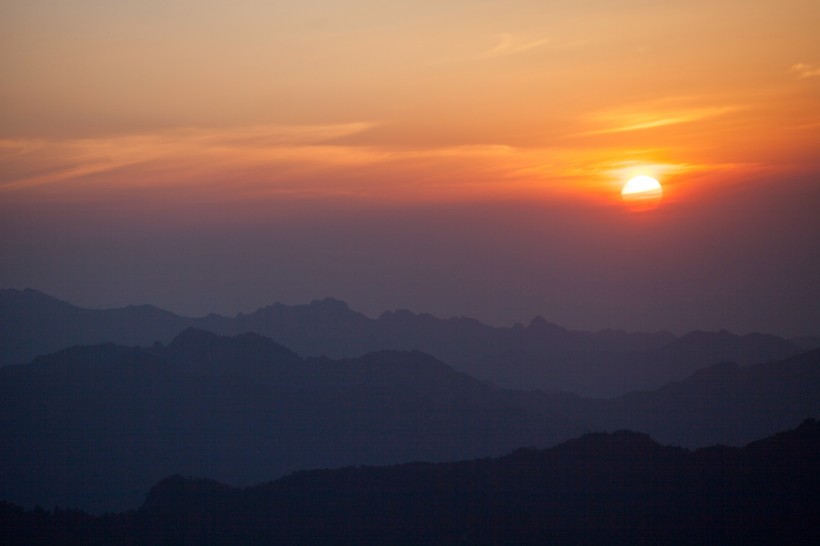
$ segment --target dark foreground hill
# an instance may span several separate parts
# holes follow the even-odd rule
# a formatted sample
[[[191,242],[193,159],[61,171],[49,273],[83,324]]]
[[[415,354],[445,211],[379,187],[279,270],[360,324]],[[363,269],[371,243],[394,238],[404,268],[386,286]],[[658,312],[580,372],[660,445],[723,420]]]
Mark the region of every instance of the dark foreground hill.
[[[136,505],[151,485],[169,474],[202,475],[240,486],[273,479],[295,470],[360,464],[381,465],[417,460],[433,462],[499,455],[522,445],[548,447],[588,431],[628,429],[651,433],[666,443],[695,447],[721,443],[738,445],[781,430],[807,416],[820,415],[820,350],[783,360],[745,367],[718,365],[656,391],[603,400],[534,391],[503,390],[475,380],[420,352],[383,351],[348,360],[304,359],[267,338],[254,334],[226,337],[191,328],[166,345],[134,349],[110,344],[70,348],[25,365],[0,368],[0,498],[27,506],[71,506],[97,512],[120,510]]]
[[[82,309],[33,290],[0,290],[0,366],[27,363],[35,357],[76,345],[110,342],[128,346],[167,343],[190,326],[230,336],[253,332],[270,337],[302,356],[326,356],[330,358],[350,358],[380,350],[418,350],[431,354],[460,371],[507,388],[573,392],[585,396],[610,397],[637,390],[655,389],[673,380],[680,380],[702,367],[728,360],[743,365],[785,358],[812,347],[811,338],[800,340],[801,346],[775,336],[756,334],[740,336],[725,332],[692,332],[679,338],[667,332],[633,333],[611,330],[597,332],[571,331],[538,317],[526,326],[520,324],[507,328],[492,327],[470,318],[439,319],[430,315],[400,311],[386,312],[375,320],[350,309],[344,302],[328,299],[295,306],[276,304],[230,318],[216,315],[200,318],[182,317],[148,305],[106,310]]]
[[[820,422],[807,420],[797,428],[739,448],[713,447],[693,451],[659,445],[647,436],[630,432],[588,435],[547,450],[521,449],[501,458],[437,464],[415,463],[386,467],[362,467],[300,472],[264,485],[237,489],[210,480],[170,477],[155,485],[138,511],[95,518],[77,511],[29,512],[8,504],[0,506],[3,544],[34,544],[237,545],[241,544],[338,545],[535,545],[624,544],[815,545],[820,529],[820,471]]]

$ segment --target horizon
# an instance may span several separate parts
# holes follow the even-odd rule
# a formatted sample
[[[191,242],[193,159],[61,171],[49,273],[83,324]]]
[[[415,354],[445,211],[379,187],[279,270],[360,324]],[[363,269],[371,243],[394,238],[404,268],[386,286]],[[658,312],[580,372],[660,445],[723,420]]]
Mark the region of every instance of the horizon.
[[[520,326],[527,327],[540,319],[551,325],[572,332],[588,332],[597,333],[609,331],[629,333],[668,334],[678,338],[694,333],[727,333],[740,336],[753,335],[772,335],[786,340],[819,337],[820,335],[809,334],[796,336],[781,335],[774,332],[764,331],[736,332],[725,328],[711,329],[696,328],[680,332],[662,328],[654,330],[631,330],[614,327],[595,329],[576,328],[552,320],[548,317],[538,314],[524,320],[508,323],[493,323],[474,316],[459,314],[441,316],[422,310],[403,308],[386,309],[371,313],[362,310],[342,299],[331,296],[320,297],[304,302],[290,302],[274,301],[259,305],[254,308],[225,313],[211,312],[200,314],[186,314],[158,304],[142,302],[134,302],[113,306],[86,306],[31,287],[7,288],[0,289],[21,292],[30,291],[68,304],[81,309],[105,311],[147,306],[171,313],[182,318],[200,319],[213,315],[231,319],[241,316],[246,316],[265,309],[279,305],[287,307],[306,307],[329,301],[343,304],[350,312],[360,314],[370,320],[379,320],[382,315],[405,312],[418,316],[428,315],[437,320],[475,320],[486,326],[505,329]]]
[[[447,3],[319,0],[291,5],[244,0],[203,6],[192,0],[130,3],[0,1],[0,27],[6,40],[0,63],[7,77],[0,96],[0,286],[31,286],[92,308],[145,302],[188,315],[239,313],[266,301],[300,302],[330,295],[370,314],[403,307],[440,316],[472,316],[490,324],[513,324],[540,315],[573,329],[765,332],[791,337],[820,334],[820,89],[820,6],[814,0],[682,2],[655,5],[645,0],[535,3],[525,0]],[[641,192],[621,191],[634,178],[654,181]]]

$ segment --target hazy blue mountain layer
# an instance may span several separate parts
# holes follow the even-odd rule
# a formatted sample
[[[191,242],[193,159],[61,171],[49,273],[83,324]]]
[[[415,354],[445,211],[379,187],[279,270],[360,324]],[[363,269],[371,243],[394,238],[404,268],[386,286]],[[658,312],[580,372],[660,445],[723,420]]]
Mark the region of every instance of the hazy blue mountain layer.
[[[812,347],[812,339],[798,339],[799,345],[767,334],[736,335],[726,332],[693,332],[680,337],[664,332],[636,333],[608,330],[597,332],[571,331],[536,317],[529,325],[503,328],[489,326],[468,318],[439,319],[430,315],[401,311],[387,312],[374,320],[350,309],[345,303],[330,299],[294,306],[277,304],[231,318],[214,315],[201,318],[181,317],[154,307],[142,306],[108,310],[82,309],[32,290],[0,290],[0,366],[26,363],[35,357],[72,346],[110,342],[128,346],[147,346],[157,341],[167,343],[188,326],[226,335],[235,335],[253,332],[270,337],[302,356],[355,357],[378,350],[421,350],[472,376],[508,388],[571,392],[587,396],[610,397],[633,391],[657,388],[670,381],[680,380],[699,369],[725,360],[745,365],[791,356]]]
[[[650,433],[667,443],[695,447],[719,443],[738,445],[785,428],[807,416],[820,416],[820,350],[778,361],[744,367],[720,364],[652,392],[635,393],[606,400],[583,398],[575,395],[501,389],[457,371],[422,352],[382,351],[351,359],[303,358],[258,333],[229,337],[188,328],[167,344],[138,349],[109,344],[75,347],[35,359],[31,364],[0,368],[0,498],[26,505],[71,506],[95,511],[121,509],[135,505],[152,483],[169,474],[202,475],[240,486],[275,478],[298,469],[335,467],[353,464],[389,464],[417,460],[432,462],[498,455],[520,446],[547,447],[587,431],[627,429]]]

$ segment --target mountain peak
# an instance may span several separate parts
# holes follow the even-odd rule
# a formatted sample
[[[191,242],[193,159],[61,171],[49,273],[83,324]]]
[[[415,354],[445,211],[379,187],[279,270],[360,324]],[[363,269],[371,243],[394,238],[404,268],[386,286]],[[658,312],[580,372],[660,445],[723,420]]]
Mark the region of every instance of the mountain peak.
[[[55,306],[56,305],[70,307],[74,308],[76,306],[37,290],[28,288],[22,290],[12,289],[0,289],[0,300],[3,304],[30,305],[42,306],[47,305]]]
[[[293,352],[269,338],[254,332],[249,332],[231,337],[219,335],[205,330],[189,327],[176,336],[164,350],[164,354],[174,361],[194,372],[216,373],[269,366],[277,363],[298,361],[299,357]]]
[[[171,342],[167,348],[177,348],[200,347],[206,346],[215,348],[220,347],[253,346],[261,346],[273,348],[290,353],[288,349],[275,342],[270,338],[257,333],[250,331],[233,336],[226,336],[214,333],[210,331],[194,327],[188,327],[178,334]]]
[[[806,442],[817,443],[820,439],[820,421],[813,418],[807,418],[796,428],[791,430],[780,432],[770,437],[752,442],[747,445],[747,448],[758,449],[769,449],[776,446],[801,444]]]
[[[211,343],[223,337],[225,337],[209,331],[194,327],[188,327],[181,332],[176,336],[174,338],[168,346],[183,346],[191,344],[204,343]]]
[[[322,299],[315,299],[308,304],[288,305],[279,302],[260,308],[249,314],[239,313],[236,318],[243,318],[264,317],[268,319],[274,318],[278,320],[292,316],[295,314],[299,316],[312,315],[342,317],[349,315],[358,315],[358,313],[352,310],[345,301],[327,297]]]
[[[657,451],[665,448],[647,434],[628,430],[621,430],[609,433],[591,433],[563,443],[553,449],[557,452],[577,458],[633,458],[652,457]]]
[[[341,312],[346,311],[350,311],[350,308],[346,302],[334,298],[326,297],[326,298],[314,300],[309,304],[311,308],[312,307]]]
[[[533,318],[527,327],[531,330],[536,330],[542,332],[550,331],[555,333],[566,332],[567,330],[563,327],[554,323],[548,321],[540,315]]]
[[[820,439],[820,420],[811,418],[807,418],[798,426],[795,432],[801,436],[814,439]]]
[[[178,474],[163,479],[151,488],[143,505],[140,510],[150,512],[164,512],[178,510],[184,508],[192,509],[196,507],[203,508],[204,504],[211,504],[214,500],[222,498],[234,490],[230,486],[208,479],[186,478]]]
[[[379,321],[386,324],[409,324],[413,323],[418,324],[429,324],[438,322],[440,320],[431,314],[427,313],[416,313],[407,309],[394,309],[396,310],[384,311],[379,317]],[[454,319],[447,319],[448,321],[452,321]]]

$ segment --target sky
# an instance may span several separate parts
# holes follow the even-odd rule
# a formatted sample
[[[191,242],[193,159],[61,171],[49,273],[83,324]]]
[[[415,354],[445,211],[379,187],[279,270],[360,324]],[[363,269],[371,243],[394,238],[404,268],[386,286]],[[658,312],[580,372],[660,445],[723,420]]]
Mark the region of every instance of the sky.
[[[816,0],[596,1],[471,0],[398,2],[389,0],[211,1],[0,0],[0,288],[34,288],[86,307],[150,303],[186,315],[246,312],[277,301],[294,305],[332,296],[371,316],[400,307],[441,316],[471,316],[492,324],[526,323],[536,315],[575,329],[764,331],[787,336],[820,335],[820,14]],[[621,201],[620,188],[636,175],[654,176],[663,184],[663,200],[640,210]]]

